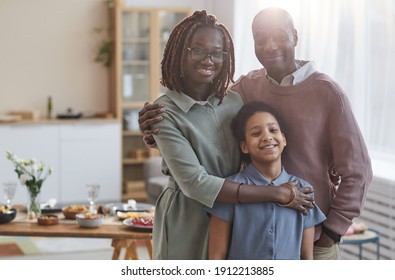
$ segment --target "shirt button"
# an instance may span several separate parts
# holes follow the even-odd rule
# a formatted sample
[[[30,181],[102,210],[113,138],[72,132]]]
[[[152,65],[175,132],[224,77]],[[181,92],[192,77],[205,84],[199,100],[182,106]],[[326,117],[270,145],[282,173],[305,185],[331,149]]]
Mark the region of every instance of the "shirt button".
[[[273,233],[273,229],[269,229],[269,233],[273,234],[271,233]]]

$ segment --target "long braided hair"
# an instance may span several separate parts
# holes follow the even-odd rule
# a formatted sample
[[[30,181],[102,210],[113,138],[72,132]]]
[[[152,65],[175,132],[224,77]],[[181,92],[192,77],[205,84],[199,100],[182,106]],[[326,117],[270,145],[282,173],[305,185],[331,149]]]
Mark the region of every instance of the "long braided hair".
[[[228,53],[224,61],[220,72],[217,77],[213,80],[211,88],[211,93],[215,92],[221,103],[225,95],[230,82],[234,82],[233,77],[235,69],[234,54],[234,48],[232,39],[230,34],[226,27],[222,24],[217,22],[217,18],[213,15],[207,14],[206,10],[196,11],[191,15],[185,18],[174,27],[166,44],[163,57],[161,64],[162,72],[161,84],[171,90],[181,92],[184,90],[182,81],[183,67],[185,57],[188,53],[187,48],[195,31],[202,27],[214,28],[220,32],[223,38],[224,46],[223,51]]]

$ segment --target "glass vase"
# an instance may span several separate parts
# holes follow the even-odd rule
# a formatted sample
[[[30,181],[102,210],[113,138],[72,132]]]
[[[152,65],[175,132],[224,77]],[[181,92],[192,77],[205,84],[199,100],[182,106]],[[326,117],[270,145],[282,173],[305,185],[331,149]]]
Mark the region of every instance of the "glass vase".
[[[30,220],[38,218],[41,214],[40,197],[40,193],[35,192],[31,191],[28,187],[28,194],[27,213],[27,219]]]

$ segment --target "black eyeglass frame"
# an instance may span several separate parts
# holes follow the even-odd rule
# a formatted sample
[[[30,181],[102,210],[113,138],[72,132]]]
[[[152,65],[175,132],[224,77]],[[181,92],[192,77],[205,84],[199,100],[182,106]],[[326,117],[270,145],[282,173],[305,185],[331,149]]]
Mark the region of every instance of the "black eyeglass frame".
[[[208,56],[214,64],[219,64],[224,62],[228,54],[227,52],[219,51],[214,51],[210,52],[206,50],[198,48],[190,48],[188,47],[187,49],[192,59],[199,62],[205,60]],[[203,58],[197,59],[196,56],[194,57],[193,53],[196,49],[197,50],[201,52],[201,53],[205,55],[201,57]],[[221,61],[218,61],[213,54],[221,54],[222,56],[222,57]],[[214,57],[214,61],[213,59]]]

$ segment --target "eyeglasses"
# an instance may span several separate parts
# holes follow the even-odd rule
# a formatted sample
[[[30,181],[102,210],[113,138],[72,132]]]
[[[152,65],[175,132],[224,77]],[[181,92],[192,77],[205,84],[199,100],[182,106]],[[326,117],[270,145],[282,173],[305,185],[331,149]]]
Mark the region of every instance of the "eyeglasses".
[[[187,48],[190,54],[192,59],[196,61],[201,61],[205,60],[207,56],[211,59],[212,62],[216,64],[221,63],[224,61],[227,55],[227,53],[226,52],[218,51],[209,52],[205,50],[197,48]]]

